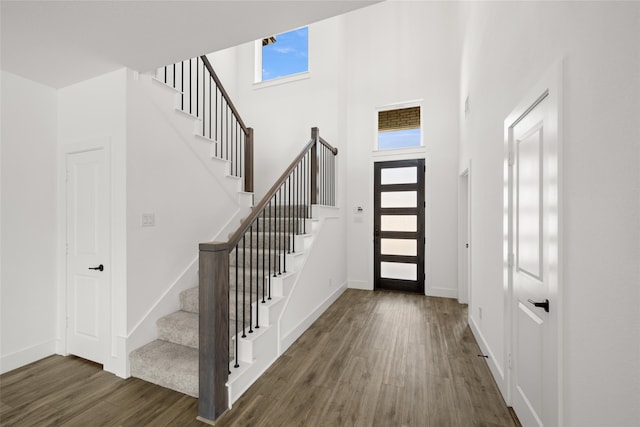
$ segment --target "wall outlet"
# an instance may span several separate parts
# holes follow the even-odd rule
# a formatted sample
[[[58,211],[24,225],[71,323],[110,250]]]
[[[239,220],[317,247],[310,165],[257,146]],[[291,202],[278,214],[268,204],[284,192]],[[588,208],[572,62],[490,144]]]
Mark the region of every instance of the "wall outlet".
[[[141,216],[141,226],[144,227],[154,227],[155,225],[155,214],[153,213],[143,213]]]

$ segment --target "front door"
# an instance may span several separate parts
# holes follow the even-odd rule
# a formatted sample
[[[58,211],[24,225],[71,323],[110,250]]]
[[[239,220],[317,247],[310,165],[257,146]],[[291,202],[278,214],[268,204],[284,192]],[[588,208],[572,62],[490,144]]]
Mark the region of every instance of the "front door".
[[[374,163],[374,289],[390,289],[411,292],[424,293],[425,281],[425,163],[424,159],[378,162]]]
[[[109,201],[107,159],[104,148],[66,154],[66,210],[67,240],[67,352],[100,363],[104,363],[107,345],[106,321],[108,312],[110,266],[108,262],[109,248]]]
[[[557,296],[558,286],[559,206],[558,187],[559,172],[558,151],[557,106],[555,92],[550,92],[548,88],[543,88],[537,92],[530,94],[528,103],[524,102],[520,108],[505,124],[509,154],[511,201],[510,235],[509,239],[512,250],[509,261],[513,287],[512,309],[513,339],[512,347],[513,357],[511,390],[513,407],[523,426],[558,426],[558,300]]]

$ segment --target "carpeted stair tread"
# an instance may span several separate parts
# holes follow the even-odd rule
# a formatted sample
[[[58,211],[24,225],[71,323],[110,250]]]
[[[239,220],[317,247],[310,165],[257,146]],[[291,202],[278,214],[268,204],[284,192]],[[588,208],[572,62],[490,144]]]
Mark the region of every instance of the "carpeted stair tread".
[[[156,340],[132,352],[130,356],[131,375],[149,382],[193,396],[198,398],[198,370],[199,358],[197,349],[161,340]]]
[[[194,348],[198,348],[198,331],[199,323],[198,314],[186,311],[178,311],[157,320],[157,324],[158,334],[158,338],[162,340]]]

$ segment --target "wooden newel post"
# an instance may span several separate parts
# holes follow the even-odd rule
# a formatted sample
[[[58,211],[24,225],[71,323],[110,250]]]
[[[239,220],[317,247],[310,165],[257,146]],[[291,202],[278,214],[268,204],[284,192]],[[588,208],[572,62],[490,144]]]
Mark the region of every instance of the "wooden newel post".
[[[253,128],[247,128],[248,131],[246,136],[245,145],[245,152],[244,175],[244,192],[254,192],[254,133]]]
[[[229,302],[228,298],[229,286],[229,255],[226,244],[212,243],[204,243],[200,245],[199,266],[199,387],[198,418],[211,422],[215,420],[228,409],[228,391],[226,385],[229,373]]]
[[[319,141],[319,128],[314,126],[311,130],[311,139],[315,141],[311,149],[311,166],[310,170],[311,178],[310,176],[311,188],[311,204],[313,205],[317,204],[318,188],[318,163],[317,148]]]

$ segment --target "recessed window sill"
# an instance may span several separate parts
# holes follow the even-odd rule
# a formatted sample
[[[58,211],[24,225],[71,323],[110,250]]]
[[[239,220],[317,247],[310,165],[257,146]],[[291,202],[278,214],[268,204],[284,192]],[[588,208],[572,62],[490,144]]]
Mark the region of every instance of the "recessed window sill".
[[[254,83],[253,88],[256,89],[260,89],[264,88],[293,82],[308,79],[310,78],[310,71],[299,73],[288,76],[282,77],[264,81]]]
[[[418,146],[416,147],[412,147],[400,148],[381,150],[375,149],[371,152],[373,156],[380,156],[400,154],[425,153],[426,148],[425,146]]]

